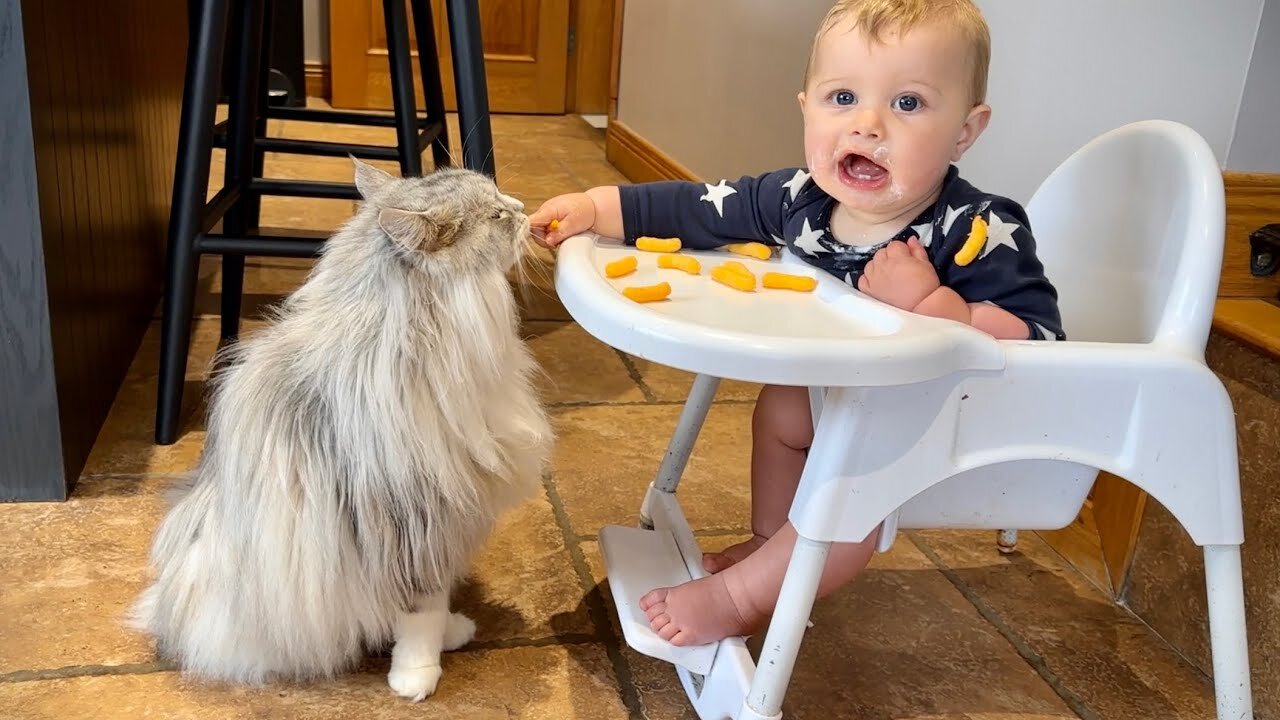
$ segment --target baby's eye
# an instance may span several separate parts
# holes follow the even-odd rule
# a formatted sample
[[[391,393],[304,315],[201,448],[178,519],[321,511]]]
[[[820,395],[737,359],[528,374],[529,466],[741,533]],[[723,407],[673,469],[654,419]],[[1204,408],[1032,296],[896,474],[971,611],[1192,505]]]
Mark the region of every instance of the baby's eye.
[[[856,97],[851,91],[845,90],[837,90],[830,94],[829,99],[837,105],[846,106],[853,105],[856,101]]]
[[[895,107],[899,110],[905,112],[912,112],[918,109],[921,103],[919,97],[912,95],[905,95],[895,99]]]

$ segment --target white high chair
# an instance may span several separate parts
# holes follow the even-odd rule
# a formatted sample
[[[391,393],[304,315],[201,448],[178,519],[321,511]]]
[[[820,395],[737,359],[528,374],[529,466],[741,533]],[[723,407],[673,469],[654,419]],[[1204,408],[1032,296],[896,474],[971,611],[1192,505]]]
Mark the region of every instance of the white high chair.
[[[1152,120],[1122,127],[1094,139],[1050,174],[1027,207],[1042,260],[1058,291],[1068,342],[998,341],[964,325],[899,312],[823,275],[813,294],[763,290],[749,295],[718,285],[705,274],[723,255],[702,252],[703,276],[657,270],[643,252],[639,272],[611,281],[599,270],[606,262],[637,251],[605,238],[578,236],[563,244],[557,263],[556,286],[566,308],[589,333],[624,352],[698,374],[657,475],[642,503],[640,528],[610,526],[600,532],[601,545],[626,641],[638,651],[672,662],[700,718],[778,719],[830,543],[859,541],[881,524],[880,551],[892,545],[897,528],[1056,529],[1072,522],[1101,468],[1130,480],[1168,508],[1204,552],[1218,718],[1252,718],[1240,553],[1243,536],[1233,409],[1223,386],[1204,362],[1225,236],[1222,172],[1204,140],[1184,125]],[[649,590],[704,576],[700,550],[673,494],[720,378],[810,387],[816,434],[789,517],[799,536],[756,669],[741,637],[697,647],[675,648],[652,632],[637,600]],[[618,288],[670,281],[671,299],[660,303],[633,304]],[[814,274],[812,269],[787,254],[779,261],[742,260],[758,274],[782,262],[787,272]]]

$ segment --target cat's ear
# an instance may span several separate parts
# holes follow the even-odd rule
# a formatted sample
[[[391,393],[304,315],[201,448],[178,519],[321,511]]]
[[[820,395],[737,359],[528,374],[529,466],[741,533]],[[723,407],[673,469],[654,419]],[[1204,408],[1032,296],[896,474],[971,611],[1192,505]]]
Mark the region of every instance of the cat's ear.
[[[426,213],[413,212],[392,208],[384,208],[379,211],[378,222],[381,229],[395,241],[407,249],[431,252],[452,245],[460,227],[456,221]]]
[[[354,166],[354,182],[361,196],[367,200],[393,176],[377,168],[354,157],[350,156]]]

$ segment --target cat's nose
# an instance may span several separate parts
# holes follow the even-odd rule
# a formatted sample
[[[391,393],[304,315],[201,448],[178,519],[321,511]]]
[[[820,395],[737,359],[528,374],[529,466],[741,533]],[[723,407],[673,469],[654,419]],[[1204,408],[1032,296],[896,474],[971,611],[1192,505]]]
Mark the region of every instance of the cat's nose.
[[[522,212],[525,206],[523,202],[516,198],[503,194],[502,199],[513,206],[517,212]]]

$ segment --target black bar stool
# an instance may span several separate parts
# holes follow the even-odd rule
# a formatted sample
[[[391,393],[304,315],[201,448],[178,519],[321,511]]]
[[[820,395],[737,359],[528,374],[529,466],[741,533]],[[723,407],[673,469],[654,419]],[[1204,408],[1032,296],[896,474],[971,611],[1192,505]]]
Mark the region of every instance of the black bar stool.
[[[168,445],[177,440],[199,262],[202,254],[222,255],[221,340],[225,342],[238,336],[245,256],[312,257],[320,251],[325,236],[315,233],[265,234],[258,224],[263,195],[345,199],[360,198],[353,184],[263,178],[265,152],[398,160],[403,175],[422,175],[421,153],[429,144],[435,167],[450,165],[444,105],[430,0],[411,0],[426,110],[424,117],[416,112],[405,0],[383,0],[394,111],[391,115],[270,106],[267,95],[270,0],[189,0],[189,37],[166,261],[155,436],[157,444]],[[447,0],[460,127],[471,129],[463,135],[463,165],[493,176],[494,168],[477,0]],[[268,118],[396,128],[396,147],[266,137]],[[225,46],[231,56],[228,120],[214,125]],[[225,186],[206,202],[213,147],[226,147]],[[210,232],[222,220],[222,233]]]

